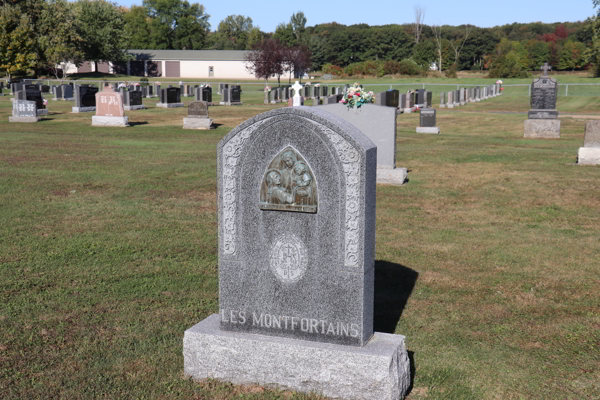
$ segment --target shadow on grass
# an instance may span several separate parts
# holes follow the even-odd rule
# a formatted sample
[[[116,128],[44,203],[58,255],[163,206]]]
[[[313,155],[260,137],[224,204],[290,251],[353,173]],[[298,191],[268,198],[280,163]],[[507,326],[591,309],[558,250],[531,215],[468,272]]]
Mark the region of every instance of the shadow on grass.
[[[146,125],[149,123],[145,121],[141,121],[143,122],[129,122],[129,124],[131,127],[141,125]]]
[[[402,265],[381,260],[375,260],[375,267],[374,304],[374,331],[393,334],[404,309],[418,278],[418,272]]]
[[[40,118],[39,122],[51,121],[55,119],[53,118]]]

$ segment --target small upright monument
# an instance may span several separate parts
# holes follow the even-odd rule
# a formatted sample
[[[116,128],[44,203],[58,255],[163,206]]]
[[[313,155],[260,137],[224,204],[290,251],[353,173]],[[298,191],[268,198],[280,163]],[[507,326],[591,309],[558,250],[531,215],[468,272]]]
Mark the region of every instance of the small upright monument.
[[[436,126],[436,110],[433,108],[424,108],[420,110],[420,126],[416,128],[416,133],[436,134],[440,134],[440,128]]]
[[[188,117],[183,119],[183,129],[191,129],[208,130],[212,128],[212,120],[208,116],[208,102],[202,101],[191,101],[188,106]]]
[[[560,129],[561,123],[558,117],[559,113],[556,109],[557,87],[557,82],[548,76],[548,72],[552,68],[546,63],[541,68],[543,75],[533,81],[531,88],[531,109],[528,113],[528,118],[524,123],[524,137],[531,138],[560,138]]]
[[[36,102],[34,101],[21,100],[15,99],[12,104],[12,116],[9,117],[9,122],[26,122],[24,123],[38,122],[40,118],[37,113]]]
[[[301,95],[302,86],[297,80],[293,86],[292,84],[292,88],[294,91],[294,95],[292,101],[292,105],[293,107],[302,106],[304,101],[303,97]]]
[[[122,127],[129,126],[128,121],[128,117],[124,115],[123,97],[121,93],[115,92],[111,86],[104,86],[103,91],[96,93],[96,115],[92,117],[92,126],[118,126]]]

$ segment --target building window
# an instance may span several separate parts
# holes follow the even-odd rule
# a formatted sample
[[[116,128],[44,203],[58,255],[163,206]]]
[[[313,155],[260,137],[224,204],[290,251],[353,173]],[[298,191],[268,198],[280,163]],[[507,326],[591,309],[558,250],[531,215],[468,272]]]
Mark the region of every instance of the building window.
[[[214,77],[214,68],[213,66],[209,66],[209,77]]]

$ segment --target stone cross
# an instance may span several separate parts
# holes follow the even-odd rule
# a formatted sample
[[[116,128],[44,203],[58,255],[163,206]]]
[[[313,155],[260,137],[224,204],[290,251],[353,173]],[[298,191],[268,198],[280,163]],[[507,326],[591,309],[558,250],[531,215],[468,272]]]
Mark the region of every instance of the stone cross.
[[[547,62],[539,69],[543,71],[544,71],[544,75],[542,76],[547,77],[548,75],[548,70],[549,72],[552,68],[553,67],[549,66]]]
[[[296,80],[294,85],[292,85],[292,89],[294,89],[295,93],[293,99],[293,107],[299,106],[303,105],[301,103],[301,99],[300,90],[302,89],[302,85],[297,81]]]

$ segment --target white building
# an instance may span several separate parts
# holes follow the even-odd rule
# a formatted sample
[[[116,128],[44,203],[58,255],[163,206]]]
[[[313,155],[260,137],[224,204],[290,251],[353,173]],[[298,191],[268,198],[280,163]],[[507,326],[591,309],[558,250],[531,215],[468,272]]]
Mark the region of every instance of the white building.
[[[128,50],[128,53],[134,56],[135,60],[123,64],[101,63],[97,65],[97,72],[126,74],[136,76],[179,78],[204,78],[227,79],[253,79],[257,78],[246,70],[245,54],[248,52],[244,50]],[[94,62],[85,61],[79,68],[71,64],[68,69],[68,73],[85,72],[94,72]],[[285,75],[281,79],[289,77]]]

